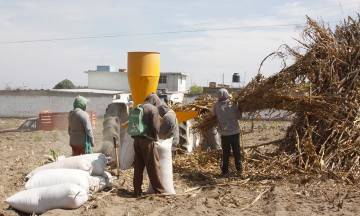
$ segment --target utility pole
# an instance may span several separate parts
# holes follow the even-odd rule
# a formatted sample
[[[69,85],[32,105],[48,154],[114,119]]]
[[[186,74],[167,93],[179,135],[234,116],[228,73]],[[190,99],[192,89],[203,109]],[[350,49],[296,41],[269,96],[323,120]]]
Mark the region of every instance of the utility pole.
[[[243,82],[243,88],[245,86],[246,78],[246,70],[244,75]]]

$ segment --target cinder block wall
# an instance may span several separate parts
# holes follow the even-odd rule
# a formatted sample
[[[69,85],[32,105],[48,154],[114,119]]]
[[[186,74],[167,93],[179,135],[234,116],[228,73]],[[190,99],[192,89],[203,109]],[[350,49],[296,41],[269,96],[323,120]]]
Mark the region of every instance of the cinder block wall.
[[[104,114],[107,107],[111,102],[113,98],[113,94],[93,93],[60,92],[56,91],[46,90],[20,90],[8,91],[4,90],[0,92],[0,117],[37,117],[41,111],[50,110],[54,112],[69,112],[73,107],[73,101],[77,95],[81,95],[91,100],[90,101],[87,107],[87,111],[92,111],[96,112],[96,117],[103,117]]]

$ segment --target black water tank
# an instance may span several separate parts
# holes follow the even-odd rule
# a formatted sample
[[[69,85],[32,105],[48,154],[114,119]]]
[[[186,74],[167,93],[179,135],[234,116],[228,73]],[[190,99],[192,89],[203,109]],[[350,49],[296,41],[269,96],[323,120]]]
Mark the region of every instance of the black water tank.
[[[235,83],[240,83],[240,77],[239,73],[234,73],[232,78],[232,82]]]

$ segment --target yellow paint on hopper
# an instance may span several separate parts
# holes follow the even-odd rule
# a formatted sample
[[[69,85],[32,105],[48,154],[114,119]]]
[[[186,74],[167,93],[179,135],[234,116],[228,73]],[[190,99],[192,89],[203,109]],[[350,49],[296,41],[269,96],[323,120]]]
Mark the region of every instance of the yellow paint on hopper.
[[[148,94],[154,92],[155,94],[157,87],[158,83],[160,74],[160,53],[156,52],[128,52],[128,79],[132,96],[134,102],[134,106],[135,106],[143,102]]]
[[[198,117],[198,111],[176,111],[176,116],[178,120],[178,122],[179,124],[188,120]]]

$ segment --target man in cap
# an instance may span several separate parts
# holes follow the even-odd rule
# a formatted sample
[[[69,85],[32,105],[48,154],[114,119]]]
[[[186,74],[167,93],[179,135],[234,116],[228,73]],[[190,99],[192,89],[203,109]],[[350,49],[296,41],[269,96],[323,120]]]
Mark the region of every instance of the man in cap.
[[[88,101],[85,97],[77,96],[74,101],[73,106],[73,110],[69,111],[68,122],[68,132],[70,136],[70,145],[72,149],[72,155],[74,156],[84,154],[92,153],[92,147],[94,147],[94,138],[90,119],[88,114],[86,111],[86,106]]]
[[[241,174],[243,170],[241,159],[240,146],[240,129],[238,120],[241,120],[242,114],[239,110],[236,104],[230,100],[229,94],[227,90],[223,88],[218,91],[218,100],[215,104],[213,108],[213,114],[217,117],[218,121],[218,131],[221,136],[222,156],[222,161],[221,166],[222,176],[228,176],[229,170],[229,159],[231,148],[235,159],[235,166],[238,174]]]
[[[143,123],[147,126],[144,133],[139,136],[134,136],[134,148],[135,152],[133,184],[134,188],[134,196],[139,198],[142,194],[143,172],[145,167],[146,167],[149,179],[155,193],[160,194],[165,192],[164,188],[162,185],[160,177],[160,170],[159,155],[156,146],[155,142],[159,139],[160,119],[158,108],[161,106],[161,102],[158,96],[154,93],[150,93],[146,98],[142,105],[143,107]]]

